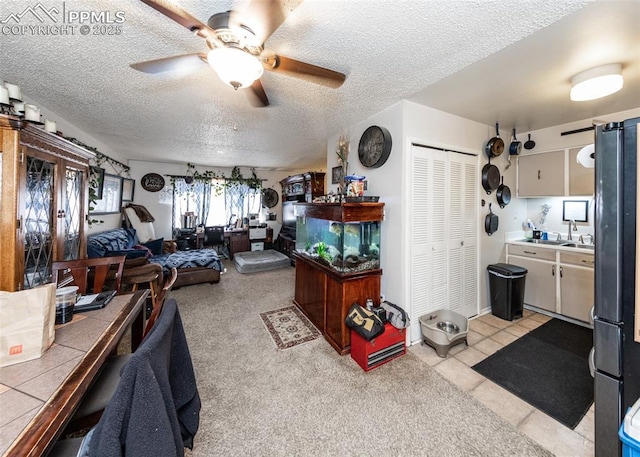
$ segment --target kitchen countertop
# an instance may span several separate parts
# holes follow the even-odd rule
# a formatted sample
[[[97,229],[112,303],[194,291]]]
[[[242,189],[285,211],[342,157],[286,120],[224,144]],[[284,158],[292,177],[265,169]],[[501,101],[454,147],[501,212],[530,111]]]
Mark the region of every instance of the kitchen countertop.
[[[510,240],[506,243],[516,245],[547,249],[581,253],[581,254],[594,255],[595,252],[594,245],[589,245],[581,244],[577,241],[565,240],[556,241],[538,240],[516,239],[518,240]],[[574,243],[578,246],[563,246],[562,243]]]

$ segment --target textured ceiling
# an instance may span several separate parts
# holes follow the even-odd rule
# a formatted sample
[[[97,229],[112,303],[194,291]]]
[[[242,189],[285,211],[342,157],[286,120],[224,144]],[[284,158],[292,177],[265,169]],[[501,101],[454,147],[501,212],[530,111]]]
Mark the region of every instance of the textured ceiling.
[[[285,56],[346,73],[346,82],[337,90],[267,71],[261,79],[272,106],[253,109],[242,92],[224,85],[207,65],[180,72],[151,75],[132,70],[128,64],[175,55],[207,51],[204,41],[143,3],[131,0],[40,0],[44,8],[63,7],[69,11],[125,12],[120,35],[81,35],[77,28],[73,36],[45,36],[26,33],[0,35],[0,78],[20,85],[24,94],[126,157],[140,160],[195,163],[223,167],[238,165],[277,169],[317,168],[325,165],[327,138],[405,98],[491,124],[496,121],[538,128],[550,120],[517,118],[515,111],[478,114],[499,87],[510,106],[519,101],[513,95],[534,91],[525,101],[534,105],[538,99],[554,105],[559,96],[566,105],[567,77],[585,68],[574,68],[569,55],[560,58],[553,52],[557,43],[544,37],[549,29],[554,40],[563,40],[562,32],[550,24],[571,24],[571,14],[592,3],[587,0],[420,1],[400,0],[304,0],[264,45]],[[204,22],[213,14],[233,8],[241,10],[247,2],[179,0],[173,2]],[[17,24],[11,16],[39,2],[4,0],[0,4],[0,23]],[[550,81],[527,88],[520,85],[531,80],[529,73],[543,74],[558,70],[549,66],[562,66],[562,89]],[[40,23],[28,14],[19,19],[21,25]],[[627,10],[637,11],[639,1],[629,0]],[[571,52],[572,41],[561,46],[563,53]],[[563,118],[567,122],[587,117]],[[518,45],[530,53],[518,53]],[[533,112],[533,105],[520,107]]]

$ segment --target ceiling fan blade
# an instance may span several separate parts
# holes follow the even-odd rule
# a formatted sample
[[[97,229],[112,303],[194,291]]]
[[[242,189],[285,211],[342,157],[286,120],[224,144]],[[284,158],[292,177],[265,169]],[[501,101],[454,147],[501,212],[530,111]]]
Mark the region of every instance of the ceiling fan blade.
[[[251,29],[262,45],[285,20],[288,14],[301,4],[303,0],[251,0],[249,4],[244,11],[238,12],[232,11],[230,22],[236,25],[243,24]]]
[[[269,101],[262,85],[261,81],[258,79],[245,91],[248,99],[252,106],[257,107],[265,107],[270,105]]]
[[[291,76],[307,80],[319,84],[334,88],[340,87],[347,77],[342,73],[282,56],[273,54],[263,54],[261,60],[265,69],[271,71],[287,74]]]
[[[212,41],[219,45],[219,42],[214,31],[208,26],[181,8],[171,3],[167,0],[140,0],[144,3],[193,32],[201,37]]]
[[[183,69],[201,65],[202,64],[207,62],[205,53],[195,53],[175,56],[152,60],[130,64],[133,69],[146,73],[154,74],[163,72]]]

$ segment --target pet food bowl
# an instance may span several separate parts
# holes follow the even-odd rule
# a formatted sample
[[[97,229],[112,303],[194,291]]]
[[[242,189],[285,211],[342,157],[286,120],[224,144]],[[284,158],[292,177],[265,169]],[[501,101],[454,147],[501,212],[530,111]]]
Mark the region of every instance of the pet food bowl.
[[[450,310],[443,309],[421,316],[420,321],[421,330],[424,343],[434,348],[439,356],[443,358],[447,356],[449,349],[457,344],[463,343],[467,343],[468,323],[468,319],[460,314]]]
[[[445,321],[441,321],[436,324],[436,325],[438,329],[443,331],[447,333],[456,334],[460,332],[459,327],[455,324],[451,322]]]

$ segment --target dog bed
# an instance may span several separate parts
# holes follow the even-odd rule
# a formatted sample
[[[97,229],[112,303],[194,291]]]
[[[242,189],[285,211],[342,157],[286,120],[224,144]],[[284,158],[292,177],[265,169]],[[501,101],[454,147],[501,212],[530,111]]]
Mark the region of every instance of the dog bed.
[[[291,266],[291,263],[289,257],[275,250],[265,250],[261,251],[251,251],[234,254],[234,263],[238,272],[243,273],[252,273],[277,269]]]

